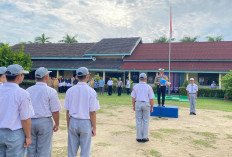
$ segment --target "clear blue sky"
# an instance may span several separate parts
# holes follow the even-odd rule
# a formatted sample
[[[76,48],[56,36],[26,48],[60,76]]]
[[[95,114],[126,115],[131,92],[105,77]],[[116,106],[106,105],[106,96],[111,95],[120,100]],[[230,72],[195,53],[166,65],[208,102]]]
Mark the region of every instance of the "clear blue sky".
[[[192,36],[200,36],[199,41],[206,41],[205,36],[212,36],[223,35],[225,40],[232,41],[232,0],[147,0],[0,0],[0,42],[7,42],[12,45],[22,41],[34,41],[34,37],[39,36],[44,33],[48,36],[52,37],[52,42],[58,42],[67,33],[71,35],[78,34],[78,42],[96,42],[103,38],[120,37],[132,37],[139,36],[143,38],[143,42],[152,42],[154,38],[157,38],[164,35],[169,36],[169,8],[171,3],[173,14],[173,36],[177,41],[185,35]]]

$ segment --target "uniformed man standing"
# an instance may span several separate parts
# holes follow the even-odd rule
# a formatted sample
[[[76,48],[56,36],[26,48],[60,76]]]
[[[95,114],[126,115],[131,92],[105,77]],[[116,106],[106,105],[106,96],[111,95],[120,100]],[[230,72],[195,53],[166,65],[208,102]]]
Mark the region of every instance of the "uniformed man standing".
[[[131,94],[130,93],[130,80],[128,78],[126,81],[126,85],[127,95]]]
[[[6,77],[5,73],[6,71],[6,67],[0,67],[0,87],[3,86],[3,85],[6,81]]]
[[[121,80],[121,77],[119,77],[117,83],[118,92],[118,96],[121,96],[122,89],[123,83]]]
[[[52,142],[53,130],[54,132],[58,131],[59,127],[59,110],[61,110],[61,105],[59,100],[58,95],[56,90],[48,86],[47,84],[49,80],[49,73],[52,71],[48,71],[46,68],[42,67],[35,71],[35,77],[37,81],[35,85],[28,88],[27,91],[30,93],[31,99],[35,114],[32,118],[31,123],[31,134],[32,144],[28,147],[27,152],[27,157],[51,157],[52,147]],[[53,127],[53,122],[51,117],[53,117],[55,124]]]
[[[24,157],[25,153],[25,148],[31,144],[31,118],[34,114],[33,108],[31,104],[30,98],[30,94],[25,90],[19,87],[19,84],[23,82],[24,77],[24,73],[30,73],[24,70],[23,67],[17,64],[15,64],[7,67],[6,75],[7,81],[0,89],[0,157]]]
[[[68,132],[68,157],[75,157],[77,154],[80,145],[81,151],[80,156],[83,157],[90,157],[91,147],[91,136],[95,136],[96,134],[96,111],[100,109],[99,102],[97,98],[97,94],[95,90],[86,84],[89,79],[90,75],[87,68],[83,67],[82,67],[78,69],[77,69],[76,73],[78,78],[78,84],[72,87],[68,90],[66,94],[64,107],[67,111],[66,113]]]
[[[113,82],[111,76],[107,82],[108,91],[108,95],[111,96],[112,94]]]
[[[186,87],[188,97],[190,104],[190,115],[196,115],[196,110],[195,112],[196,107],[196,103],[198,90],[198,86],[194,83],[194,78],[190,78],[190,83],[187,87],[187,89]]]
[[[168,78],[165,74],[164,76],[164,69],[160,68],[159,70],[159,74],[155,79],[155,84],[157,84],[157,95],[158,99],[157,97],[158,102],[158,106],[161,106],[160,98],[162,94],[162,107],[166,107],[164,106],[165,102],[165,98],[166,88],[166,84],[168,80]]]
[[[137,139],[135,139],[139,142],[147,142],[149,141],[148,134],[149,126],[150,112],[153,112],[154,98],[154,93],[152,88],[146,83],[147,77],[145,73],[141,73],[139,76],[139,80],[140,80],[139,84],[135,85],[133,89],[131,94],[132,100],[133,110],[135,111],[136,121],[136,125]]]

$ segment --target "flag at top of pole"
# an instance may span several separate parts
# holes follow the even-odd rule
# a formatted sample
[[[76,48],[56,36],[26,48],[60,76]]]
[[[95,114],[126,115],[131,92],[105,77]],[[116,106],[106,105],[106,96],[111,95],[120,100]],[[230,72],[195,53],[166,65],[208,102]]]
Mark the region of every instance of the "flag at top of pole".
[[[169,46],[169,82],[171,82],[170,67],[171,52],[171,46],[172,32],[172,17],[171,6],[170,9],[170,31]],[[169,85],[168,90],[168,95],[170,96],[171,95],[170,88],[171,88]]]

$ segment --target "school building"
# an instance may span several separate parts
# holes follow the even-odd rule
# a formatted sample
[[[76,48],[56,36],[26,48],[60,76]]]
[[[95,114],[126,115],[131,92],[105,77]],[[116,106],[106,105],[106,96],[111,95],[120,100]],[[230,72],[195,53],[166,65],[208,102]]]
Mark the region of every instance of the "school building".
[[[30,53],[33,62],[32,71],[27,78],[30,79],[34,79],[34,70],[40,67],[45,67],[53,71],[51,75],[54,77],[62,76],[65,78],[70,78],[74,76],[76,69],[83,66],[88,68],[91,73],[91,77],[98,73],[106,82],[111,77],[121,77],[125,83],[126,78],[132,79],[134,83],[138,83],[139,79],[139,73],[144,72],[147,74],[148,78],[147,83],[153,84],[159,68],[164,68],[166,73],[164,74],[168,75],[169,55],[169,43],[143,43],[141,37],[132,37],[130,38],[107,38],[95,43],[83,43],[67,44],[61,43],[39,44],[24,44],[24,53]],[[221,78],[232,69],[232,41],[221,41],[219,42],[191,42],[187,43],[177,42],[171,44],[171,72],[170,81],[172,82],[171,89],[173,92],[177,92],[179,87],[183,85],[184,80],[188,80],[191,77],[198,81],[201,87],[208,87],[214,80],[219,88],[221,88]],[[13,45],[12,50],[20,49],[22,45]]]

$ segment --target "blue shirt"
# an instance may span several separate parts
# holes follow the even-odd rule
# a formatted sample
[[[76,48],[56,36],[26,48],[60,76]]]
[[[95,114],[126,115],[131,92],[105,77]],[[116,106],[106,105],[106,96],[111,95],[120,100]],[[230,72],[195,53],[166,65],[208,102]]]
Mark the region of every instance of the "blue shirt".
[[[99,87],[103,87],[105,82],[104,80],[99,80]]]
[[[98,87],[98,83],[96,82],[95,81],[94,88],[97,88]]]

